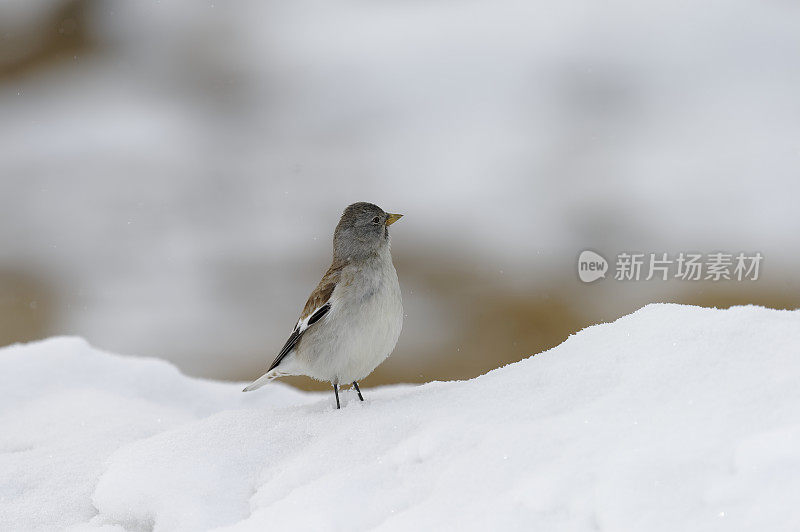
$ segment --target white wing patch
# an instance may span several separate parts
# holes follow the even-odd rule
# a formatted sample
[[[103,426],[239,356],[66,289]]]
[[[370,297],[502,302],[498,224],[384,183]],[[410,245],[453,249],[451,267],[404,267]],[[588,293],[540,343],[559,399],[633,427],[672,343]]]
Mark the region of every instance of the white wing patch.
[[[301,334],[325,315],[331,309],[331,301],[329,301],[317,308],[304,319],[299,319],[294,329],[297,334]]]

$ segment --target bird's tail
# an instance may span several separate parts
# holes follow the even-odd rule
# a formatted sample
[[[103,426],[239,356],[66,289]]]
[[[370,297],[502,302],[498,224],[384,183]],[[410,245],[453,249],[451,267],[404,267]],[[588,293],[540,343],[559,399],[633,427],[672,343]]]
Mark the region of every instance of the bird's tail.
[[[255,390],[267,384],[274,379],[283,375],[275,369],[263,375],[253,382],[247,386],[241,391],[246,392]]]
[[[303,374],[302,370],[293,356],[289,355],[281,361],[280,365],[272,369],[244,388],[242,392],[247,392],[255,390],[267,384],[274,379],[285,376],[290,376]]]

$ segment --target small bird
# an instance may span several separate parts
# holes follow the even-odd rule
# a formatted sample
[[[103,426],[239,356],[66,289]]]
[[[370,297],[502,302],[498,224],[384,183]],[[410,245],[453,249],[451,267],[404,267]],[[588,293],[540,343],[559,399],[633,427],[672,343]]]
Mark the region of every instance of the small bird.
[[[391,258],[389,226],[401,218],[401,214],[386,213],[379,206],[366,202],[349,205],[344,211],[333,235],[333,255],[332,264],[308,299],[290,336],[265,374],[245,388],[244,392],[255,390],[278,376],[304,375],[333,385],[338,410],[340,406],[338,389],[341,384],[352,383],[360,400],[364,400],[357,382],[367,376],[391,354],[398,340],[402,327],[403,315],[402,300],[397,274]]]

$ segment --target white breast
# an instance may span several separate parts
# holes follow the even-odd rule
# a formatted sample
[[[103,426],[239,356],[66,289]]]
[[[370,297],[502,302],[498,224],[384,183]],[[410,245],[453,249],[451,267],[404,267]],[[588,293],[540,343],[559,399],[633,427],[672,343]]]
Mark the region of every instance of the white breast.
[[[315,379],[345,384],[363,379],[391,354],[398,340],[402,327],[403,314],[401,294],[396,271],[390,259],[378,260],[357,267],[347,266],[342,272],[342,277],[331,297],[332,306],[327,315],[303,336],[295,354],[298,364],[305,374]]]

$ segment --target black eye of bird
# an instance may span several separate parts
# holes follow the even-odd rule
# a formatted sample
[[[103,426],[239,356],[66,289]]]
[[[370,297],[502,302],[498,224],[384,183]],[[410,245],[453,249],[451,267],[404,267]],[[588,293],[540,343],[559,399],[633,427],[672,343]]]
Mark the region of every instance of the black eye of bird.
[[[372,221],[373,224],[378,224],[380,222],[380,218],[381,217],[377,216],[373,218]]]

